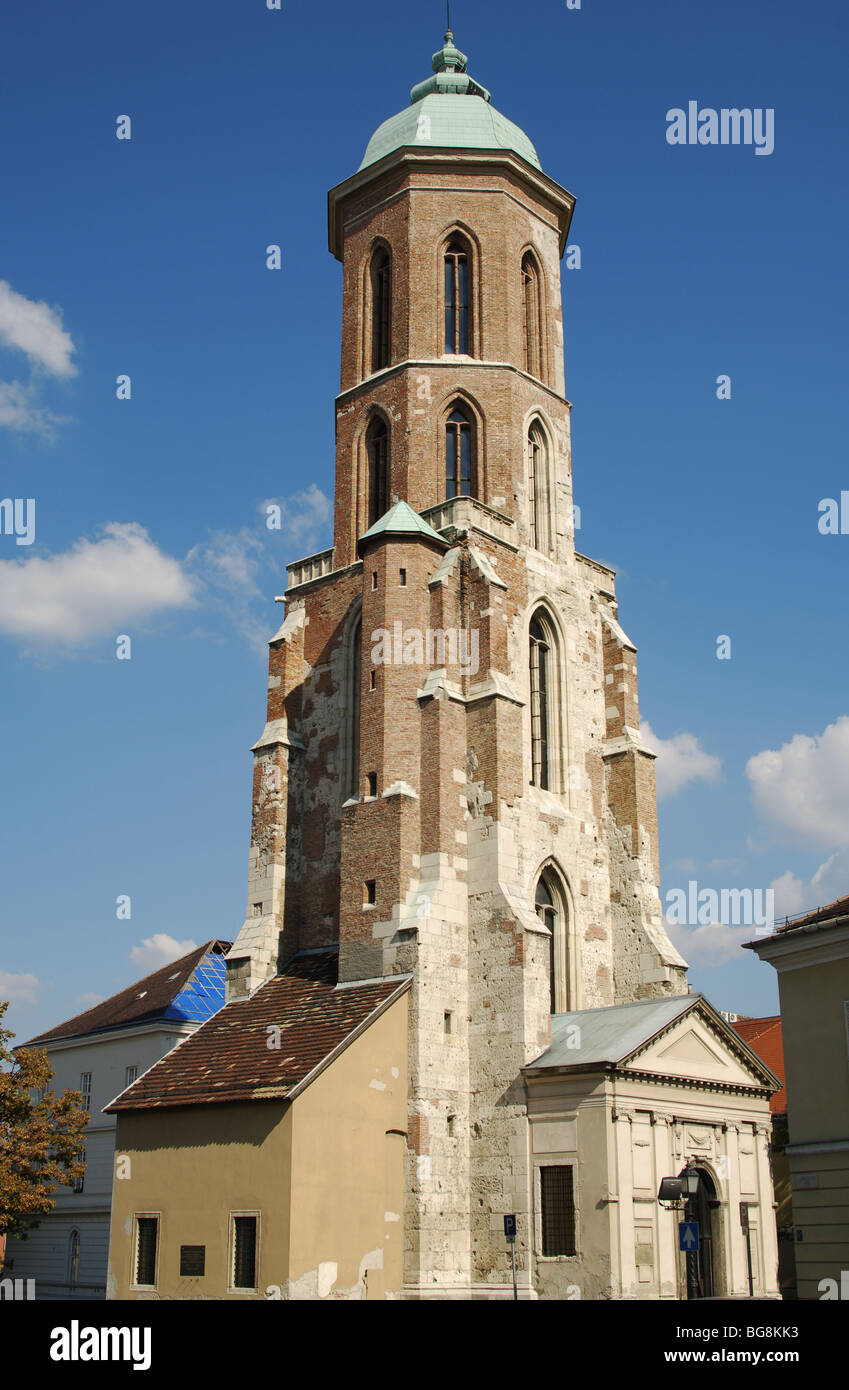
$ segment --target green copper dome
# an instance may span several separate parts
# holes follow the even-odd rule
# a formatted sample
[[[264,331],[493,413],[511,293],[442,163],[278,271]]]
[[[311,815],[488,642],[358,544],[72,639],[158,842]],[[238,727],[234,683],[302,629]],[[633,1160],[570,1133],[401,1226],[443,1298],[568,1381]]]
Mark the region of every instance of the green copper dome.
[[[394,150],[409,146],[512,150],[538,169],[542,169],[534,147],[525,133],[492,106],[489,92],[466,73],[466,57],[454,45],[453,35],[450,30],[445,33],[444,45],[433,57],[434,76],[412,88],[410,106],[381,124],[369,141],[360,169],[373,164]]]

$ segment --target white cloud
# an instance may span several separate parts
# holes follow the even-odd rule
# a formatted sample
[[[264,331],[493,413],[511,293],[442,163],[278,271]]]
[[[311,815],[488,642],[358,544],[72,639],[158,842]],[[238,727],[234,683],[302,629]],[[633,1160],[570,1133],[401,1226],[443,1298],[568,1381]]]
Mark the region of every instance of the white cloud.
[[[155,933],[152,937],[144,939],[141,945],[134,946],[129,954],[129,960],[135,966],[143,970],[145,974],[149,974],[178,959],[197,947],[198,943],[190,939],[180,942],[166,933]]]
[[[268,532],[272,536],[277,535],[289,544],[296,544],[302,547],[301,553],[291,557],[296,560],[330,543],[329,529],[332,523],[333,501],[314,484],[310,484],[308,488],[292,495],[288,498],[270,498],[260,504],[260,510],[265,524],[270,506],[280,507],[280,529]]]
[[[760,814],[778,828],[831,847],[849,846],[849,716],[841,716],[820,735],[797,734],[778,750],[764,750],[750,758],[746,767],[754,802]]]
[[[54,437],[56,425],[66,423],[68,417],[61,417],[35,404],[35,391],[33,387],[16,381],[0,383],[0,426],[21,432],[29,431],[50,439]]]
[[[685,732],[678,733],[665,740],[656,735],[648,721],[642,720],[640,727],[641,735],[646,746],[657,754],[656,767],[657,794],[659,800],[674,796],[688,783],[695,780],[714,782],[718,780],[721,769],[720,759],[702,749],[695,735]]]
[[[288,498],[267,499],[258,506],[263,525],[259,528],[244,528],[237,532],[216,531],[190,551],[186,562],[191,571],[210,591],[211,598],[258,653],[267,656],[267,643],[279,622],[271,607],[271,602],[282,586],[280,576],[281,561],[302,558],[328,544],[331,538],[332,502],[314,483]],[[267,527],[270,507],[279,509],[279,527]]]
[[[76,374],[77,368],[70,359],[75,349],[70,336],[62,326],[61,311],[48,305],[43,301],[32,301],[13,290],[8,282],[0,280],[0,344],[24,351],[32,364],[60,377],[68,377]]]
[[[707,969],[719,967],[741,956],[742,943],[753,940],[758,929],[752,926],[731,927],[721,923],[715,922],[692,929],[666,921],[666,929],[674,945],[690,964]]]
[[[40,981],[32,974],[12,974],[0,970],[0,1001],[35,1004],[37,1000],[37,992],[40,987]]]
[[[183,607],[193,602],[193,581],[183,573],[179,562],[160,551],[140,524],[108,523],[97,541],[81,538],[66,552],[45,558],[36,556],[0,561],[0,633],[41,642],[56,642],[69,646],[83,644],[97,636],[123,633],[132,623],[142,621],[163,610]]]
[[[840,850],[832,854],[817,870],[807,884],[788,870],[770,884],[775,894],[775,916],[777,920],[814,910],[849,894],[849,850]]]

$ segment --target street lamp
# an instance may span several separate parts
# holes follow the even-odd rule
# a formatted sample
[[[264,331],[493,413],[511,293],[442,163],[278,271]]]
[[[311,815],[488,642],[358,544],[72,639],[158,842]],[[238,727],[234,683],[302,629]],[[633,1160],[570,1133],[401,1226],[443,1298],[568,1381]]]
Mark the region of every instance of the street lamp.
[[[664,1177],[661,1182],[658,1194],[658,1202],[670,1203],[672,1208],[681,1207],[686,1218],[688,1205],[697,1196],[700,1180],[698,1170],[689,1161],[676,1177]],[[694,1251],[687,1250],[685,1254],[687,1278],[688,1298],[695,1298],[699,1296],[697,1255]]]

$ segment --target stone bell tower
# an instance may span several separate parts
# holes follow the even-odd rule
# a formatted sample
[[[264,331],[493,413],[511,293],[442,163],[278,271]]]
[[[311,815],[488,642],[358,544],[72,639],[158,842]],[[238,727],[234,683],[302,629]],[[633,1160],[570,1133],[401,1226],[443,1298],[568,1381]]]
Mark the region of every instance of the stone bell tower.
[[[560,270],[575,199],[543,171],[530,139],[492,106],[489,91],[471,78],[450,31],[433,60],[433,76],[412,89],[410,105],[378,127],[357,172],[329,193],[329,247],[343,266],[341,385],[337,401],[334,547],[290,566],[284,623],[270,643],[268,722],[256,746],[248,913],[228,964],[230,997],[252,992],[297,950],[338,949],[340,982],[412,973],[405,1296],[497,1296],[509,1287],[500,1213],[515,1210],[525,1231],[531,1210],[527,1124],[520,1068],[547,1047],[551,1014],[686,991],[685,967],[661,925],[653,757],[640,741],[635,648],[618,622],[613,573],[574,550],[569,401],[565,397]]]

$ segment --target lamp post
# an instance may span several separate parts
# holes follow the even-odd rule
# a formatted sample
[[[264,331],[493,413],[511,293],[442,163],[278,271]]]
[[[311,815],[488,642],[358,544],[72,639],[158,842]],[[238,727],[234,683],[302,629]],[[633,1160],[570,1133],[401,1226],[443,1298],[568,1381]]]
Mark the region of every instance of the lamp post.
[[[682,1192],[685,1198],[685,1219],[698,1221],[698,1214],[694,1200],[698,1192],[699,1186],[699,1174],[695,1167],[688,1163],[679,1176],[682,1183]],[[686,1264],[688,1299],[698,1299],[700,1295],[699,1291],[698,1252],[689,1249],[685,1254]]]
[[[668,1202],[674,1208],[681,1206],[685,1219],[697,1220],[697,1210],[695,1206],[695,1199],[699,1190],[700,1177],[697,1169],[689,1161],[677,1176],[664,1177],[661,1182],[658,1194],[658,1201],[663,1203]],[[699,1298],[698,1256],[697,1251],[685,1251],[688,1298]]]

